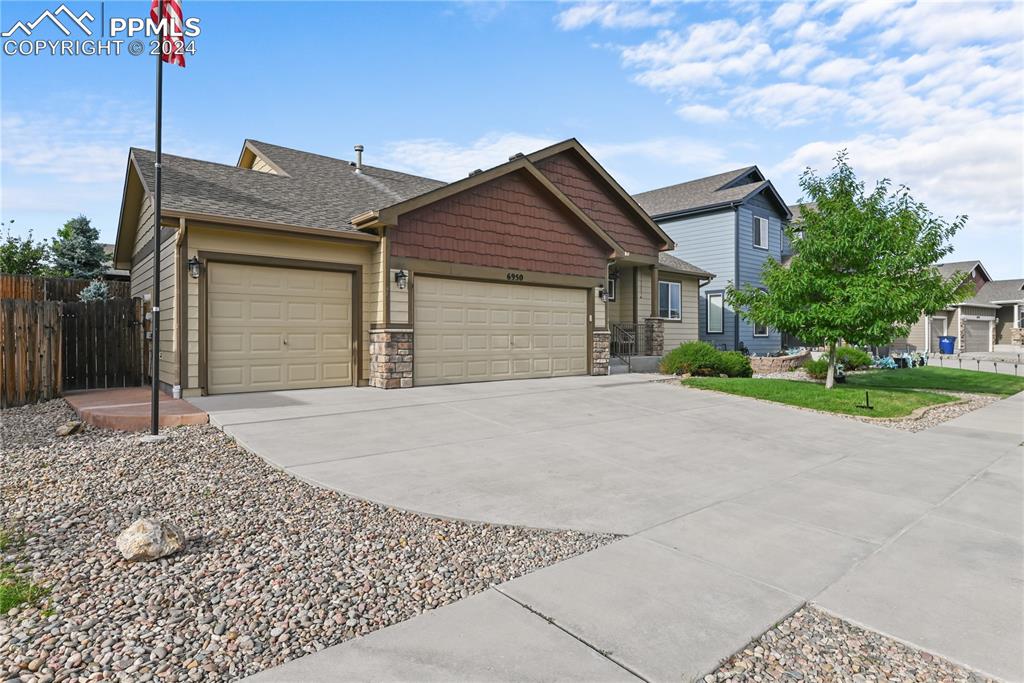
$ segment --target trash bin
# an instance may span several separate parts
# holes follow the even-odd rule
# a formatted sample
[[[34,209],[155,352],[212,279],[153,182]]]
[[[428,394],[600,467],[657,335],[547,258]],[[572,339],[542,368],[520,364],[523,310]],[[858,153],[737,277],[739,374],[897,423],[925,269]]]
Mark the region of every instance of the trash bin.
[[[939,347],[940,353],[950,355],[954,353],[956,338],[956,336],[939,336]]]

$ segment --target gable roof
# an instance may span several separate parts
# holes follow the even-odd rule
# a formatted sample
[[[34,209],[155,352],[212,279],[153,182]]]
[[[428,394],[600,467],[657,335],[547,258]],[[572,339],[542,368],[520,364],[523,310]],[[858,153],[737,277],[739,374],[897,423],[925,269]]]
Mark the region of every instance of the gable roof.
[[[364,165],[360,174],[348,161],[247,140],[245,146],[254,149],[285,172],[267,173],[250,169],[171,155],[163,154],[162,199],[164,210],[306,227],[355,232],[356,228],[350,223],[351,217],[368,209],[389,205],[443,185],[440,181]],[[146,191],[153,193],[155,153],[133,147],[131,153]]]
[[[800,221],[805,207],[814,210],[818,209],[816,202],[805,202],[787,206],[791,214],[790,223],[796,223]]]
[[[659,270],[664,270],[693,275],[703,278],[712,279],[715,275],[688,262],[663,252],[659,254]]]
[[[780,211],[787,219],[791,217],[791,212],[770,181],[766,179],[755,165],[640,193],[633,197],[655,219],[736,205],[763,191],[768,190],[772,199],[777,203]]]
[[[992,280],[982,264],[979,260],[969,260],[967,261],[949,262],[936,264],[936,268],[943,278],[949,278],[957,272],[962,272],[969,276],[970,272],[976,268],[980,268],[986,279],[990,281]]]
[[[349,161],[248,139],[235,166],[164,154],[162,170],[162,214],[250,224],[271,228],[333,231],[355,238],[371,238],[361,230],[380,218],[393,220],[399,213],[469,188],[502,174],[514,172],[526,173],[609,246],[614,255],[623,255],[625,250],[532,164],[531,158],[542,158],[569,149],[575,150],[620,197],[629,210],[661,240],[666,249],[675,244],[574,138],[533,153],[530,157],[517,155],[508,162],[450,184],[437,180],[363,164],[359,170]],[[119,261],[130,260],[133,236],[121,233],[137,215],[139,194],[152,196],[155,182],[153,151],[131,147],[118,232]],[[257,156],[273,170],[273,173],[249,168]]]

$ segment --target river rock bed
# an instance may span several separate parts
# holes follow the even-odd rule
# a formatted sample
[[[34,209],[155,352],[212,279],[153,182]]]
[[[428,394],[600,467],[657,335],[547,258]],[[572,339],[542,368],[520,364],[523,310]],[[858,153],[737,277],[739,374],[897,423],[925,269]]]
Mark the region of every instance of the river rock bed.
[[[90,428],[61,438],[54,431],[74,415],[62,400],[0,412],[0,530],[25,535],[26,541],[0,558],[50,589],[45,601],[0,614],[0,681],[147,680],[233,680],[409,618],[523,574],[611,542],[615,536],[459,522],[413,514],[315,487],[273,468],[210,425],[169,430],[171,438],[160,444],[140,444],[138,435]],[[128,563],[113,543],[118,533],[142,515],[169,520],[183,528],[187,540],[183,552],[156,561]]]

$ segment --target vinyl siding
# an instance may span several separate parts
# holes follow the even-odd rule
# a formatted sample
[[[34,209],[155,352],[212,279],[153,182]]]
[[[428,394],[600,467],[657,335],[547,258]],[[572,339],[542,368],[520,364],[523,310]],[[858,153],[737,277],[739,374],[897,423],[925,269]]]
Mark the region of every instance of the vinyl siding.
[[[404,289],[400,289],[395,281],[394,276],[400,270],[391,268],[389,281],[388,285],[390,290],[390,323],[398,325],[409,323],[409,299],[408,288]]]
[[[262,157],[256,155],[252,164],[252,170],[262,172],[273,174],[277,174],[277,171],[272,168]]]
[[[176,277],[176,260],[175,235],[165,239],[161,244],[159,323],[160,327],[160,381],[172,385],[179,383],[178,373],[175,307]],[[151,296],[153,283],[153,255],[152,253],[141,259],[133,257],[130,274],[131,288],[131,295],[140,297]],[[137,253],[151,244],[153,236],[154,216],[152,203],[149,198],[145,197],[140,207],[138,225],[133,253]]]
[[[188,244],[190,257],[197,255],[199,251],[242,254],[301,260],[353,264],[362,266],[363,271],[362,288],[362,328],[359,332],[359,342],[361,346],[361,380],[368,380],[369,364],[369,335],[370,323],[377,322],[376,309],[382,279],[371,277],[373,263],[378,257],[379,245],[374,243],[364,246],[338,241],[261,233],[252,233],[229,229],[203,228],[189,227]],[[190,289],[189,347],[196,349],[196,362],[189,361],[190,387],[199,386],[198,365],[199,329],[198,320],[201,313],[198,303],[198,287],[195,291],[196,308],[192,311],[191,302],[193,297]]]
[[[735,230],[736,212],[730,208],[724,211],[659,222],[660,226],[677,244],[672,254],[716,275],[714,279],[700,290],[697,325],[700,339],[717,345],[724,343],[733,348],[735,317],[732,311],[726,307],[723,324],[723,334],[707,334],[706,329],[706,316],[707,310],[705,292],[724,290],[734,277],[735,263]]]
[[[667,352],[685,342],[699,339],[698,322],[698,310],[699,298],[698,279],[675,273],[659,273],[659,281],[665,281],[680,282],[681,320],[677,321],[664,320],[664,351]]]
[[[594,320],[593,328],[599,330],[607,328],[607,304],[600,299],[599,294],[600,288],[595,288],[593,293],[594,309]]]
[[[739,208],[739,270],[737,286],[751,285],[757,287],[763,286],[762,273],[766,262],[770,259],[781,260],[782,240],[782,218],[774,206],[761,194],[751,198]],[[739,339],[752,353],[761,355],[777,352],[781,347],[781,333],[770,329],[768,337],[754,337],[752,323],[741,318],[739,322]],[[754,216],[768,218],[768,249],[763,249],[753,245]]]
[[[608,313],[610,322],[619,322],[632,323],[634,319],[633,312],[634,290],[634,273],[632,268],[620,268],[620,276],[617,283],[618,290],[615,302],[609,302],[609,309]]]
[[[639,267],[634,270],[638,288],[637,307],[637,317],[638,321],[651,317],[652,313],[651,269],[648,267]]]

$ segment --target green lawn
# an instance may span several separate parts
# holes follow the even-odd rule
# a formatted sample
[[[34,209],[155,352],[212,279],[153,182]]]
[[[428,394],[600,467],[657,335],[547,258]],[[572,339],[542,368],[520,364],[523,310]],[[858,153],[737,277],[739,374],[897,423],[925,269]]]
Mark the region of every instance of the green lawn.
[[[1017,376],[940,367],[925,366],[920,368],[912,368],[897,370],[882,370],[848,375],[847,384],[858,387],[886,389],[893,388],[918,389],[932,389],[987,394],[1010,395],[1024,390],[1024,376]]]
[[[838,385],[833,390],[826,390],[822,384],[804,381],[771,379],[694,377],[681,381],[686,386],[750,397],[829,412],[882,418],[906,416],[921,407],[954,401],[955,397],[900,388],[879,389]],[[873,410],[856,407],[864,403],[865,388],[868,389]],[[917,370],[907,370],[902,372],[911,373]]]

